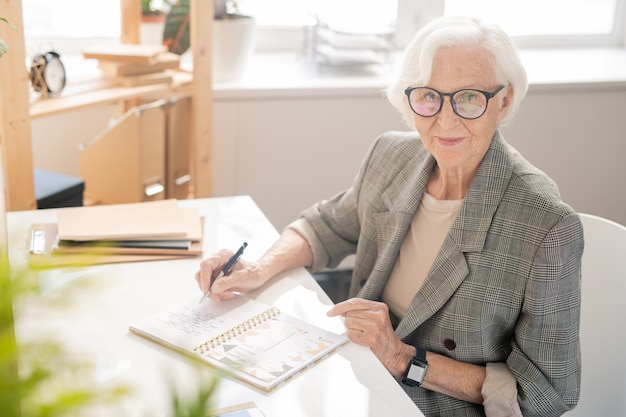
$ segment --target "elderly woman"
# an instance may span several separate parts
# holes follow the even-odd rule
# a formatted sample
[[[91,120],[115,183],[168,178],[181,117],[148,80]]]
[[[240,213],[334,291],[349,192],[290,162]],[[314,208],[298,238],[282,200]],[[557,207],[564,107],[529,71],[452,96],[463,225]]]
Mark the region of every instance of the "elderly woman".
[[[580,376],[579,330],[581,263],[584,233],[577,214],[561,200],[556,184],[506,143],[497,128],[512,119],[527,89],[525,71],[509,38],[501,29],[472,18],[443,18],[426,25],[408,46],[400,76],[387,92],[390,101],[418,133],[384,133],[371,147],[351,188],[304,211],[299,219],[286,228],[277,242],[258,262],[239,261],[231,274],[218,281],[213,280],[233,252],[223,251],[203,260],[196,278],[203,292],[210,288],[212,300],[223,300],[259,286],[278,273],[304,265],[312,271],[335,266],[348,255],[356,253],[350,299],[334,306],[328,315],[343,315],[350,340],[369,347],[426,416],[559,416],[576,405],[579,396]]]

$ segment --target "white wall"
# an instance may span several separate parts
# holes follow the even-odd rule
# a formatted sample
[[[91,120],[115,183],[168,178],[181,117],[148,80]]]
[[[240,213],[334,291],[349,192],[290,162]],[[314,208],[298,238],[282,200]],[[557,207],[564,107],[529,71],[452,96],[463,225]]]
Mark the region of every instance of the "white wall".
[[[298,215],[299,211],[321,198],[329,197],[350,184],[365,152],[373,140],[385,130],[405,129],[405,125],[379,92],[368,94],[357,92],[332,95],[312,94],[294,94],[264,98],[257,94],[250,97],[216,98],[214,109],[214,192],[216,196],[247,194],[252,196],[279,230]],[[552,176],[560,186],[563,198],[579,211],[598,214],[626,225],[626,196],[624,184],[626,177],[626,112],[626,88],[531,88],[513,125],[504,129],[505,138],[516,147],[532,162]],[[78,155],[77,144],[88,140],[104,129],[116,110],[115,106],[86,110],[32,121],[35,166],[78,176]]]
[[[551,176],[559,185],[563,199],[578,211],[599,215],[626,225],[626,88],[598,87],[574,92],[561,89],[556,91],[530,91],[513,125],[503,131],[507,140],[532,162]]]
[[[366,99],[359,97],[312,99],[257,100],[244,102],[218,101],[215,106],[216,130],[215,137],[214,188],[216,195],[251,194],[279,230],[298,214],[299,210],[322,198],[328,197],[349,185],[368,146],[382,131],[407,128],[382,97],[374,96]],[[626,89],[612,91],[601,89],[572,91],[531,89],[514,123],[503,130],[505,138],[532,162],[551,176],[559,184],[563,199],[579,211],[596,214],[626,224],[626,196],[624,184],[626,177],[626,116]]]
[[[297,216],[300,211],[320,199],[327,198],[349,186],[354,178],[362,158],[373,140],[385,130],[405,128],[396,112],[380,97],[348,97],[338,98],[293,98],[240,102],[234,101],[216,102],[214,109],[215,125],[214,191],[216,195],[250,194],[276,227],[280,229]]]

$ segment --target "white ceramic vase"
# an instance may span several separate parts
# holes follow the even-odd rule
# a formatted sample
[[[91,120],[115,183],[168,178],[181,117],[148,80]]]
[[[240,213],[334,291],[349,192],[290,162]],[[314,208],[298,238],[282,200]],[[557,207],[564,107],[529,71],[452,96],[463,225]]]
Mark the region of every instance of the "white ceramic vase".
[[[213,42],[212,61],[213,81],[220,82],[235,81],[241,79],[250,56],[254,48],[255,32],[255,22],[253,18],[247,17],[233,18],[213,21]]]

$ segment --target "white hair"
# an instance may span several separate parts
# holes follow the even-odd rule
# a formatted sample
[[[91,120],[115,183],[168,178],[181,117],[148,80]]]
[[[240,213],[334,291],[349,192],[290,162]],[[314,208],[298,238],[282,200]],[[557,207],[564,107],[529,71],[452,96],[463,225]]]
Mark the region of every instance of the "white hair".
[[[513,88],[513,99],[505,116],[501,121],[502,125],[511,121],[526,94],[528,87],[526,72],[517,51],[510,38],[500,27],[494,24],[484,22],[480,19],[475,17],[456,17],[443,17],[432,21],[422,28],[413,38],[405,50],[404,59],[398,76],[386,91],[388,100],[403,116],[405,121],[410,127],[414,127],[413,120],[413,114],[405,94],[405,89],[410,86],[426,86],[430,80],[433,63],[436,53],[440,48],[463,45],[476,45],[493,55],[496,74],[500,83],[505,86],[510,83]]]

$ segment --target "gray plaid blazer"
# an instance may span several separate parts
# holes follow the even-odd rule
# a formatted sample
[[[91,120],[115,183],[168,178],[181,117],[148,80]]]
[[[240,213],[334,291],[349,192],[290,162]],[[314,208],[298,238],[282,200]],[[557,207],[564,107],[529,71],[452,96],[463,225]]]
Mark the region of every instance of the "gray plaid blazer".
[[[405,316],[396,327],[396,334],[407,343],[465,362],[483,365],[490,362],[505,362],[517,381],[520,407],[525,416],[558,416],[574,406],[579,398],[580,380],[579,319],[580,313],[580,270],[583,247],[583,229],[577,214],[561,200],[555,183],[512,148],[496,133],[461,207],[422,287],[413,300]],[[426,150],[416,133],[390,132],[377,139],[370,149],[351,188],[302,212],[310,227],[307,238],[313,250],[314,260],[311,270],[335,266],[349,254],[356,254],[350,295],[379,301],[405,235],[420,203],[430,174],[436,162]],[[401,384],[425,415],[448,416],[484,416],[483,406],[468,403],[421,388],[413,388]]]

